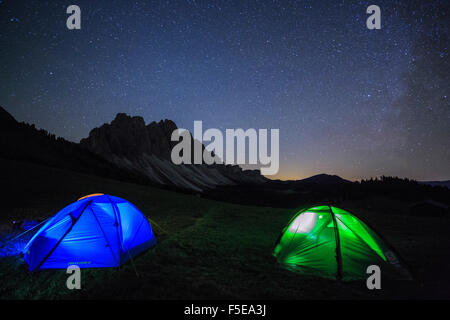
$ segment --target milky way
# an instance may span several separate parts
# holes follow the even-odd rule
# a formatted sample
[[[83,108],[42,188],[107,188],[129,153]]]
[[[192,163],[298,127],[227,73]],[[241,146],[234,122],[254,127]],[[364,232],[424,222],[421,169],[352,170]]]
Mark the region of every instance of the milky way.
[[[383,175],[390,175],[429,180],[450,179],[450,130],[448,32],[448,9],[445,1],[369,1],[60,1],[15,1],[1,0],[0,5],[0,103],[20,121],[29,122],[74,142],[86,137],[91,129],[113,119],[117,112],[143,116],[147,122],[168,118],[175,121],[179,127],[192,129],[194,120],[203,120],[204,128],[280,128],[280,171],[277,178],[300,178],[323,172],[337,174],[349,179],[357,179]],[[381,8],[382,30],[368,30],[366,8],[374,3]],[[68,30],[66,8],[73,3],[81,7],[81,30]]]

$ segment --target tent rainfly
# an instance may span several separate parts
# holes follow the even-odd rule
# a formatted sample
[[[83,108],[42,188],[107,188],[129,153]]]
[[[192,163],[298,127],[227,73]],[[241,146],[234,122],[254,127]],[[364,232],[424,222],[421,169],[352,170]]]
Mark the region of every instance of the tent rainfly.
[[[343,280],[348,280],[368,278],[367,269],[371,264],[379,266],[383,277],[402,279],[410,279],[410,273],[385,241],[363,222],[355,216],[347,211],[331,206],[318,206],[302,210],[295,215],[283,230],[275,246],[274,255],[282,266],[290,270],[302,273]]]
[[[23,250],[25,260],[28,264],[30,271],[41,269],[66,268],[70,265],[76,265],[82,268],[107,267],[116,267],[121,265],[157,243],[151,227],[145,216],[133,205],[124,199],[104,194],[94,194],[82,198],[66,207],[47,221],[29,241]]]

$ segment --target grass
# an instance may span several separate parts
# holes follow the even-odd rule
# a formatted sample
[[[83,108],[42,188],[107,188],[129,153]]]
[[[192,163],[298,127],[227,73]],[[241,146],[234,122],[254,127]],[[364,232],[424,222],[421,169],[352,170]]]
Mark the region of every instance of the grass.
[[[62,270],[46,270],[30,273],[23,259],[18,256],[0,258],[0,299],[364,299],[395,298],[449,298],[448,288],[450,276],[446,275],[446,266],[449,260],[450,245],[448,220],[423,217],[407,217],[383,212],[383,206],[392,210],[403,204],[391,200],[369,199],[364,202],[350,202],[345,205],[378,230],[400,253],[412,267],[417,279],[412,282],[382,282],[382,291],[369,291],[363,281],[343,283],[331,280],[295,274],[280,267],[272,256],[272,248],[282,228],[289,220],[296,210],[234,205],[139,185],[110,180],[88,175],[41,166],[0,159],[0,164],[7,174],[2,177],[8,189],[3,195],[8,206],[2,209],[0,220],[3,227],[3,235],[9,232],[6,226],[11,219],[47,217],[84,195],[97,192],[107,193],[125,198],[134,204],[159,227],[151,223],[158,239],[158,245],[134,259],[135,270],[130,262],[119,268],[91,269],[82,269],[81,290],[67,290],[65,283],[68,275]],[[20,201],[10,201],[20,194]]]

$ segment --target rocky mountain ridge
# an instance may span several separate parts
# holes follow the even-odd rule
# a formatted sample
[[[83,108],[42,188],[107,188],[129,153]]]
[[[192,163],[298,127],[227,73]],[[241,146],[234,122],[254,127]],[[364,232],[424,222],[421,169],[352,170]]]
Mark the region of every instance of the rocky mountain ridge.
[[[80,146],[104,157],[120,167],[140,172],[152,181],[159,184],[168,185],[199,192],[219,186],[241,184],[260,184],[269,180],[261,175],[259,170],[244,170],[238,166],[219,164],[208,165],[204,164],[184,164],[176,165],[171,160],[171,151],[176,142],[171,141],[172,132],[178,128],[173,121],[165,119],[158,122],[152,122],[147,125],[142,117],[136,116],[131,117],[123,113],[118,113],[113,121],[92,130],[87,138],[80,140]]]

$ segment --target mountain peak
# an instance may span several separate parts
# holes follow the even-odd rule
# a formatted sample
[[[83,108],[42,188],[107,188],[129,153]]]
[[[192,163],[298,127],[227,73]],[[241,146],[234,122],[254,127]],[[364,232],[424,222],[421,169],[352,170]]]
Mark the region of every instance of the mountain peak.
[[[87,138],[81,140],[80,144],[84,147],[96,153],[104,156],[108,158],[115,156],[124,157],[131,160],[144,155],[154,155],[161,159],[170,159],[170,154],[173,144],[170,138],[172,133],[177,127],[173,121],[165,119],[158,122],[152,122],[146,125],[142,116],[131,116],[125,113],[118,113],[112,121],[92,130]]]
[[[111,123],[112,126],[124,126],[131,125],[136,126],[145,127],[145,122],[142,116],[130,116],[125,113],[117,113],[116,117],[114,119]]]
[[[323,173],[321,173],[302,180],[297,180],[300,182],[314,183],[323,184],[332,184],[349,182],[350,181],[344,179],[337,175],[331,175]]]

